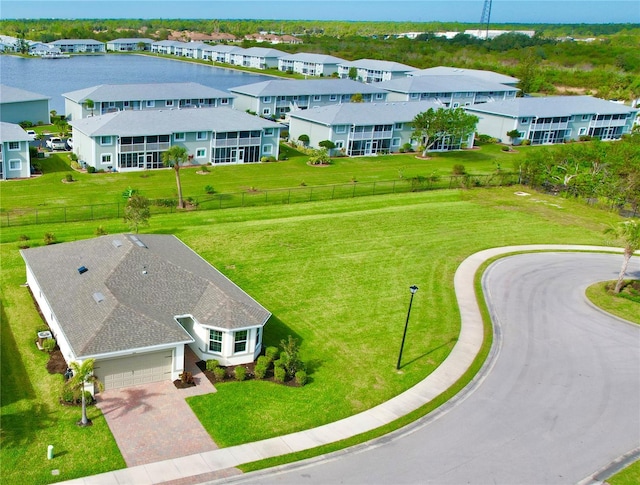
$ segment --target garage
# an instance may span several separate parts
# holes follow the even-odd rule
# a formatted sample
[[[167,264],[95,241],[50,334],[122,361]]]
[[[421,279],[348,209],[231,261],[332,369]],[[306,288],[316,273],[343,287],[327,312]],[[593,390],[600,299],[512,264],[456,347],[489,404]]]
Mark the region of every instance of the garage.
[[[117,358],[101,360],[96,361],[94,368],[94,373],[104,385],[105,390],[125,387],[135,385],[162,381],[171,380],[171,375],[173,356],[172,349],[155,352],[150,352]]]

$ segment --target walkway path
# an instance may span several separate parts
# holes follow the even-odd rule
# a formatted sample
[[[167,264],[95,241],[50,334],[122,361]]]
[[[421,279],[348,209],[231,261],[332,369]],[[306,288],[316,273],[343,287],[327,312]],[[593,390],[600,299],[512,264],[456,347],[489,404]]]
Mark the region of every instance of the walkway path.
[[[528,245],[488,249],[472,255],[462,262],[455,274],[454,284],[461,315],[461,330],[458,340],[451,353],[437,369],[418,384],[392,399],[364,412],[327,425],[262,441],[199,453],[194,455],[152,463],[74,480],[65,483],[75,485],[104,484],[125,484],[194,483],[181,480],[200,476],[205,479],[205,474],[222,473],[226,470],[245,463],[305,450],[334,442],[375,429],[413,411],[427,403],[452,386],[470,366],[481,347],[483,339],[483,325],[474,290],[474,276],[481,265],[488,259],[513,252],[550,250],[622,252],[620,249],[608,247],[552,245]]]

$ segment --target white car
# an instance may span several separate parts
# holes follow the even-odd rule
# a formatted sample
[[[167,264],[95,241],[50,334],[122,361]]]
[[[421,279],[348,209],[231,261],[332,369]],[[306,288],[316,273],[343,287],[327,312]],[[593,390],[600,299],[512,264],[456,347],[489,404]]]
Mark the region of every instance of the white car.
[[[49,149],[54,150],[64,150],[66,149],[66,145],[65,141],[61,138],[57,137],[51,137],[46,140],[46,145]]]
[[[36,132],[33,130],[26,130],[27,135],[29,136],[31,140],[35,140],[36,138]]]

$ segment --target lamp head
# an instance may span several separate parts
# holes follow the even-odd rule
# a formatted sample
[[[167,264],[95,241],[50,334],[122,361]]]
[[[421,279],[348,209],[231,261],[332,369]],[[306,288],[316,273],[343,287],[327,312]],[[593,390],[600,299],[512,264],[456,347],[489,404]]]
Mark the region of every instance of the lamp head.
[[[417,292],[418,288],[416,285],[412,285],[410,288],[411,293],[414,294]]]

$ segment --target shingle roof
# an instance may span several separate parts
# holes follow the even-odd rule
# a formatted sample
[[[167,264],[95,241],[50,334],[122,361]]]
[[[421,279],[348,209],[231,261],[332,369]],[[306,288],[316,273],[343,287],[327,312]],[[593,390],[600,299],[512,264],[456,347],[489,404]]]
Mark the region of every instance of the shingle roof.
[[[92,39],[61,39],[54,41],[50,42],[50,44],[59,45],[101,45],[105,43],[101,42]]]
[[[442,105],[426,101],[414,102],[376,103],[347,103],[289,112],[290,117],[319,123],[327,126],[345,124],[361,125],[366,124],[380,124],[403,123],[412,121],[416,115],[431,108],[436,109],[442,108]]]
[[[226,132],[230,131],[259,130],[269,128],[282,127],[278,123],[226,107],[200,108],[152,110],[133,110],[123,111],[71,121],[70,126],[89,136],[141,136],[202,131]]]
[[[411,66],[391,61],[368,59],[358,59],[360,60],[346,61],[342,63],[345,66],[374,70],[398,72],[405,72],[414,71],[417,69]]]
[[[107,43],[111,44],[112,43],[134,43],[136,42],[151,43],[155,42],[151,39],[147,38],[117,38],[119,39],[114,39],[107,42]]]
[[[513,87],[498,83],[484,80],[480,78],[466,75],[431,75],[427,76],[419,76],[402,78],[375,83],[374,85],[390,91],[405,93],[437,93],[468,92],[505,92],[503,91],[515,92],[520,91]]]
[[[287,53],[276,49],[271,48],[257,47],[252,47],[243,50],[242,55],[256,57],[281,57],[288,54]]]
[[[361,93],[361,94],[378,93],[385,93],[385,90],[370,84],[362,83],[348,79],[310,79],[308,80],[274,80],[266,81],[240,86],[229,88],[230,92],[256,97],[265,96],[283,96],[306,95],[326,95],[335,94],[339,95]]]
[[[412,76],[437,75],[464,75],[476,77],[488,81],[506,84],[514,84],[520,81],[519,79],[491,71],[474,69],[458,68],[443,66],[439,66],[415,71],[409,74]]]
[[[121,101],[137,101],[171,99],[229,98],[234,97],[227,92],[193,82],[183,83],[152,83],[130,84],[105,84],[65,93],[61,95],[77,103],[84,103],[88,98],[96,102]]]
[[[47,100],[51,99],[50,97],[40,94],[9,86],[8,85],[0,84],[0,103],[10,103],[30,101]]]
[[[621,114],[637,112],[638,110],[616,103],[589,96],[550,96],[548,97],[526,97],[469,106],[465,107],[466,111],[495,114],[512,117],[540,117],[567,116],[583,114]]]
[[[22,250],[21,253],[28,267],[33,273],[76,357],[88,356],[193,341],[191,337],[176,321],[174,316],[193,315],[199,323],[225,329],[233,329],[264,325],[271,314],[243,291],[173,235],[133,235],[117,234],[86,240]],[[98,291],[104,298],[98,303],[94,296]],[[81,274],[77,269],[84,265],[88,270]]]
[[[24,129],[19,125],[11,123],[4,122],[0,122],[0,142],[19,141],[30,141],[31,139]]]
[[[312,53],[305,53],[302,52],[294,54],[281,57],[282,60],[293,61],[300,61],[313,63],[328,64],[335,64],[348,62],[343,59],[334,56],[322,54]]]

